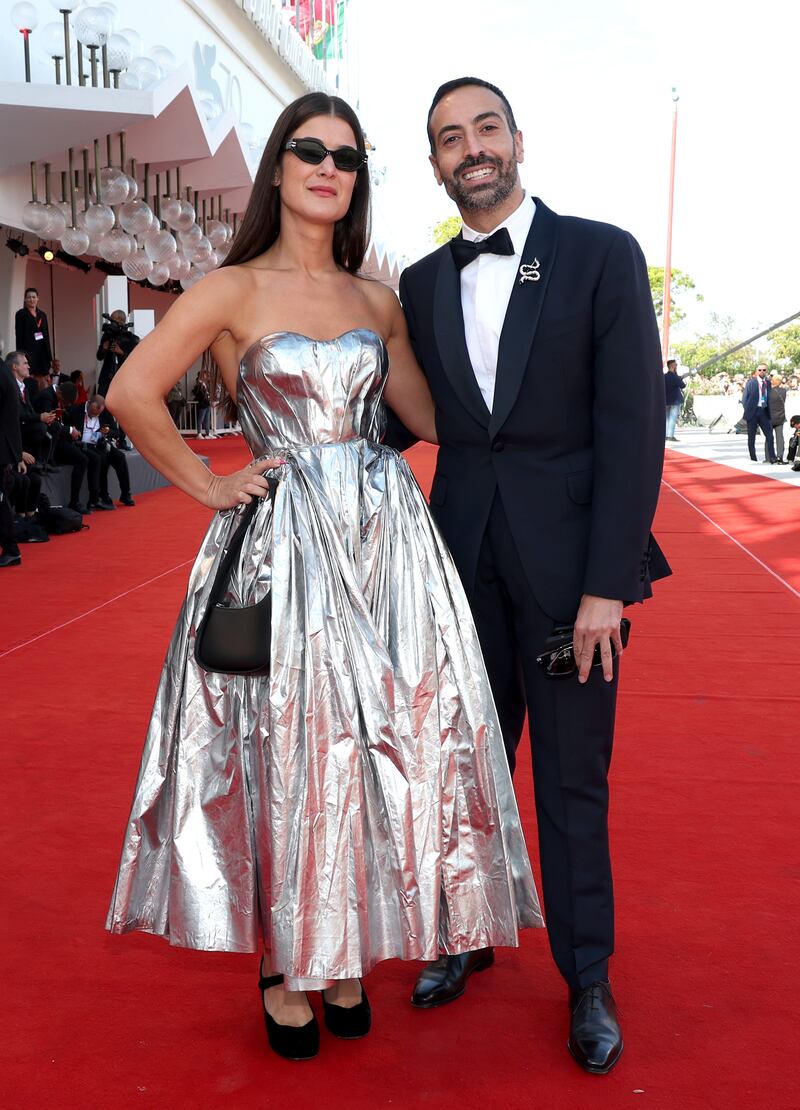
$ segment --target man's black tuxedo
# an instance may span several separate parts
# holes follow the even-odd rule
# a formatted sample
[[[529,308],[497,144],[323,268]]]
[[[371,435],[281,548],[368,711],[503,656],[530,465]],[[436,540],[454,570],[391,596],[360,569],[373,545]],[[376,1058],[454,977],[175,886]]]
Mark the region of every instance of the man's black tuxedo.
[[[607,975],[614,934],[613,897],[607,830],[608,785],[617,681],[606,684],[597,668],[583,687],[575,679],[549,679],[535,662],[555,624],[574,621],[583,594],[631,602],[650,596],[650,582],[671,572],[650,533],[662,473],[665,400],[658,335],[644,257],[631,235],[612,226],[555,214],[536,198],[536,214],[521,257],[540,277],[523,283],[516,277],[500,339],[493,408],[489,413],[471,366],[464,330],[460,277],[448,244],[405,270],[399,292],[414,349],[432,390],[440,448],[430,499],[433,513],[459,570],[474,613],[512,770],[526,712],[530,721],[544,898],[550,942],[557,965],[572,988],[583,988]]]
[[[405,270],[399,292],[414,346],[435,398],[440,449],[431,496],[435,516],[466,584],[473,581],[481,540],[495,493],[498,489],[529,583],[543,610],[560,621],[573,620],[583,593],[634,602],[651,595],[650,582],[670,572],[650,533],[663,462],[664,387],[658,335],[644,257],[630,234],[609,225],[555,214],[536,198],[536,213],[522,262],[539,261],[540,280],[514,284],[500,343],[494,405],[489,414],[471,367],[465,339],[459,277],[448,244]]]
[[[18,554],[19,550],[14,539],[13,514],[11,503],[11,492],[13,487],[14,475],[22,458],[22,446],[19,415],[20,408],[17,384],[14,375],[2,358],[0,358],[0,550],[4,554]]]

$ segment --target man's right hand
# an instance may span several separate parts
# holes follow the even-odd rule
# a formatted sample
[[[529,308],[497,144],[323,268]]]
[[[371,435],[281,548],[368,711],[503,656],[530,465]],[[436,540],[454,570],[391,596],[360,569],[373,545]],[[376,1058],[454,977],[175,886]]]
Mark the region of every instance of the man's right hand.
[[[40,416],[41,421],[47,425],[52,424],[56,419],[56,414],[53,412],[42,412]]]

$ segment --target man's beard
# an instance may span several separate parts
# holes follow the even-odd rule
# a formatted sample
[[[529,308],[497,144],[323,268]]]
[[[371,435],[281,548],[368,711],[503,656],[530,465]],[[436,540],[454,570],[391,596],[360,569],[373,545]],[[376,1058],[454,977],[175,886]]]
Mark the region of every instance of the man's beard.
[[[510,196],[516,187],[519,179],[514,147],[511,160],[506,163],[500,159],[484,155],[479,158],[468,158],[458,166],[452,177],[443,179],[446,191],[461,211],[474,212],[491,210],[497,207]],[[461,180],[461,175],[478,166],[491,165],[497,169],[497,176],[494,180],[482,187],[467,189]]]

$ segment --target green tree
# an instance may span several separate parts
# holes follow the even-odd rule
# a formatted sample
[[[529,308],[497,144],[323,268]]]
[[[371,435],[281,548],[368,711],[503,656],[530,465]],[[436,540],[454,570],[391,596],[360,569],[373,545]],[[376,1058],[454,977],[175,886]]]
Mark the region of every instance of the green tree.
[[[704,299],[702,295],[695,292],[695,282],[689,275],[678,269],[672,269],[670,292],[670,319],[672,325],[678,325],[687,313],[681,307],[681,300],[686,300],[688,294],[693,293],[695,300],[700,302]],[[659,318],[663,317],[664,297],[664,267],[647,266],[651,292],[656,313]]]
[[[456,216],[450,216],[436,224],[431,230],[431,238],[437,246],[441,246],[448,242],[460,232],[462,225],[462,221],[460,217]]]
[[[784,368],[800,369],[800,323],[796,323],[787,326],[772,334],[769,339],[771,359],[781,363]]]

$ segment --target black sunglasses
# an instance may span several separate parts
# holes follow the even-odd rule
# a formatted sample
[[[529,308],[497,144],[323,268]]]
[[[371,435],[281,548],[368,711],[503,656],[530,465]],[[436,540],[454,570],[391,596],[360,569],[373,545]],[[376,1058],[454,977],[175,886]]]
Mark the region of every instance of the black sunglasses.
[[[578,666],[574,653],[574,646],[572,640],[574,628],[564,628],[563,639],[567,641],[538,656],[536,661],[545,671],[548,677],[567,677],[578,672]],[[627,647],[630,631],[630,621],[626,618],[622,618],[620,624],[620,637],[623,649]],[[593,656],[592,667],[602,665],[600,646],[596,644]],[[612,641],[611,648],[612,659],[618,654]],[[554,637],[556,639],[559,630],[555,630]]]
[[[368,160],[367,155],[350,146],[343,146],[334,150],[327,149],[322,142],[315,138],[290,139],[284,146],[284,150],[291,151],[304,162],[313,165],[320,165],[329,154],[332,158],[335,166],[338,170],[346,172],[354,172],[363,168]]]

